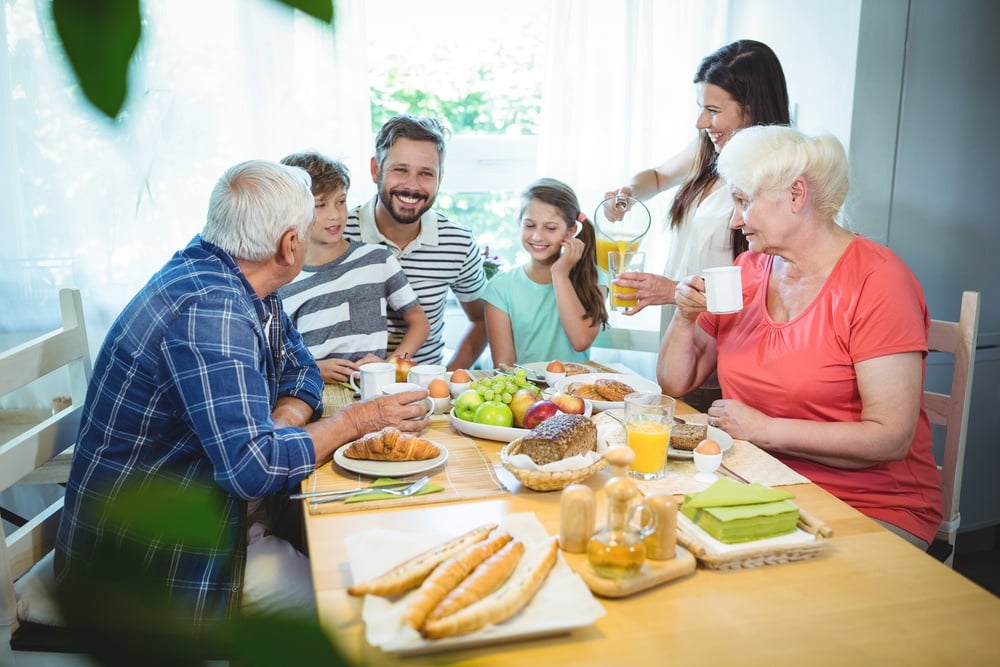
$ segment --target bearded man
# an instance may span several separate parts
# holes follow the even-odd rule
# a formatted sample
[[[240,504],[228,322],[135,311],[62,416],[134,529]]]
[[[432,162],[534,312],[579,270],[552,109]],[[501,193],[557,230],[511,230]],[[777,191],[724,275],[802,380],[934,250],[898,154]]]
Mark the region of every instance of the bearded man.
[[[455,294],[470,323],[447,367],[451,370],[471,367],[485,348],[487,342],[483,303],[480,298],[486,282],[481,251],[469,227],[451,221],[433,208],[442,178],[445,149],[445,131],[438,119],[400,115],[387,120],[377,135],[371,165],[372,178],[377,185],[377,194],[368,202],[353,209],[348,217],[344,238],[387,246],[399,261],[430,322],[430,334],[413,358],[418,363],[442,363],[444,347],[443,332],[446,300],[449,289]],[[389,352],[394,351],[405,333],[405,322],[391,310],[388,314]]]

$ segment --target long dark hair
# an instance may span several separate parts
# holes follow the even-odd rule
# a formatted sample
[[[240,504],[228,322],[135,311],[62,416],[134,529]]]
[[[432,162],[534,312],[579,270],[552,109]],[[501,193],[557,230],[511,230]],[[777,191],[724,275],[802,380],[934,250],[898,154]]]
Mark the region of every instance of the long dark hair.
[[[581,210],[576,193],[567,185],[553,178],[541,178],[532,183],[521,193],[521,208],[519,217],[523,217],[526,208],[533,199],[554,207],[559,211],[568,227],[578,223],[581,227],[577,238],[584,243],[584,253],[580,260],[574,265],[569,274],[570,280],[585,312],[584,318],[590,317],[592,324],[607,325],[608,317],[603,295],[598,285],[596,246],[596,231],[594,225]]]
[[[749,115],[751,125],[790,124],[789,101],[786,82],[781,65],[773,51],[766,44],[751,40],[740,40],[722,47],[702,60],[696,72],[693,83],[710,83],[726,91]],[[678,190],[670,209],[670,226],[681,225],[687,211],[703,199],[718,176],[715,167],[717,153],[706,132],[702,132],[693,169]],[[733,230],[731,237],[733,258],[748,248],[743,234]]]

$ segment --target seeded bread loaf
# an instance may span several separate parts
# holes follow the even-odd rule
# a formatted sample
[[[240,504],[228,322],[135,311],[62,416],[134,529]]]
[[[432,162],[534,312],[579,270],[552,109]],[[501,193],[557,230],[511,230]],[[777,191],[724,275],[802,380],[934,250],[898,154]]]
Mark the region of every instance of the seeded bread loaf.
[[[595,425],[585,416],[574,414],[558,414],[543,421],[521,440],[520,453],[528,455],[536,465],[543,465],[572,456],[596,450],[597,432]]]
[[[695,449],[699,443],[707,437],[707,425],[687,422],[678,423],[675,419],[675,423],[671,426],[670,446],[678,450],[691,451]]]

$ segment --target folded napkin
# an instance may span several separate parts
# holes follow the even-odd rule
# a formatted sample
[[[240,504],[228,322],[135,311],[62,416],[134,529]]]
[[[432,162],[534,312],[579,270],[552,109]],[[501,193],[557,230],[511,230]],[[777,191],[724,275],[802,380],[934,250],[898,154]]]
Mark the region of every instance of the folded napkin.
[[[799,509],[787,499],[794,497],[791,493],[757,484],[742,484],[728,478],[721,478],[710,487],[699,494],[687,496],[681,510],[694,524],[719,541],[725,543],[745,542],[793,532],[798,521]]]
[[[382,492],[373,492],[347,497],[344,501],[345,504],[387,499],[399,499],[401,496]],[[432,484],[427,484],[419,491],[414,496],[424,495],[439,492],[444,490],[444,486]],[[377,478],[370,488],[378,488],[379,486],[398,485],[399,480],[391,478]]]

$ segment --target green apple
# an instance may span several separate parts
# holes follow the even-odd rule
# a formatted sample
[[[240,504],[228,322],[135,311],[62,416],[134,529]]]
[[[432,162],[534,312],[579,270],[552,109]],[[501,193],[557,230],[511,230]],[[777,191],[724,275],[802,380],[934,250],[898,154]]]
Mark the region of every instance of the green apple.
[[[466,421],[472,422],[477,409],[486,401],[475,389],[467,389],[458,395],[455,400],[454,413],[457,418]]]
[[[513,424],[513,414],[510,408],[505,404],[499,401],[486,401],[477,408],[474,414],[474,422],[485,425],[505,427],[511,427]]]

